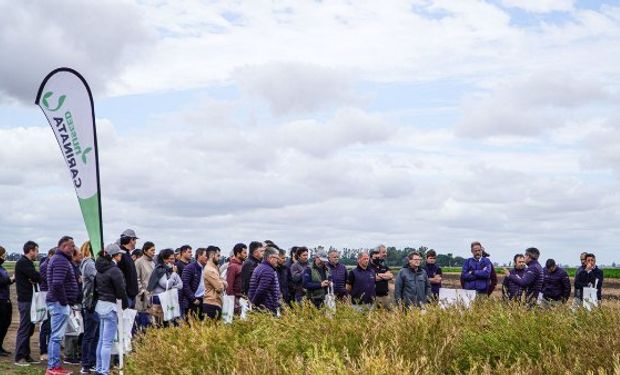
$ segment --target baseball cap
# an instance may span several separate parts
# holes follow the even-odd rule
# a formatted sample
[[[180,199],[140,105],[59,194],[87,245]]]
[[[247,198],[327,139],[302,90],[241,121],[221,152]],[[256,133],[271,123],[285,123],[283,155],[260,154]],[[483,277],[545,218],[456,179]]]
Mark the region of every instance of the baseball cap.
[[[319,258],[320,260],[324,262],[328,262],[328,258],[326,252],[324,251],[319,251],[315,254],[315,258]]]
[[[111,243],[105,247],[105,251],[109,256],[113,256],[122,252],[121,248],[116,244],[115,243]]]

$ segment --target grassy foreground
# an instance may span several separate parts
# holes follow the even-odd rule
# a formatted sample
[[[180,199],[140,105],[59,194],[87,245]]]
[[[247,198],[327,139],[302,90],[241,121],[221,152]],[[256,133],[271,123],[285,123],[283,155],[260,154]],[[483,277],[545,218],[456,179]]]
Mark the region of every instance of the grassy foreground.
[[[173,328],[151,330],[136,340],[133,353],[128,359],[127,374],[197,374],[210,373],[233,374],[458,374],[620,374],[620,302],[610,302],[594,312],[580,311],[573,313],[567,306],[545,311],[503,304],[493,300],[481,301],[468,311],[454,309],[442,310],[434,306],[425,311],[395,312],[373,311],[367,314],[359,313],[345,305],[339,305],[334,317],[326,317],[326,313],[307,306],[285,311],[279,320],[267,314],[256,313],[246,321],[237,321],[230,325],[208,322]]]

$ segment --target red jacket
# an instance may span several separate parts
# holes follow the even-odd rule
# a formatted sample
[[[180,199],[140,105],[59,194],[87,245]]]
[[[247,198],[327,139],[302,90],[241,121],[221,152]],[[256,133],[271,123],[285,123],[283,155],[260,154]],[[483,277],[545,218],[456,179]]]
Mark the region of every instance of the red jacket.
[[[242,277],[241,273],[242,267],[242,262],[234,257],[230,259],[229,264],[227,269],[226,280],[228,285],[225,292],[229,295],[242,296]]]

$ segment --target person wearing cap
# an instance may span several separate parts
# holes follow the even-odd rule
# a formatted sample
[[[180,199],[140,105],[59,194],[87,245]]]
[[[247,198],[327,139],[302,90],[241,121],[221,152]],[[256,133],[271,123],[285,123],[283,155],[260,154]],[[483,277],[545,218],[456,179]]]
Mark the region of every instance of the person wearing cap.
[[[48,346],[48,362],[46,374],[48,375],[67,374],[68,372],[61,365],[61,344],[64,338],[66,328],[70,313],[71,306],[80,302],[80,292],[72,261],[75,249],[75,245],[72,237],[68,236],[63,236],[58,243],[58,250],[49,262],[47,270],[47,280],[49,290],[46,297],[46,303],[50,319],[51,333]]]
[[[427,303],[432,299],[432,292],[431,285],[426,272],[421,266],[422,257],[419,252],[415,251],[408,254],[408,264],[403,267],[397,275],[395,282],[395,287],[394,296],[396,304],[402,304],[405,308],[414,307],[424,308]]]
[[[268,248],[264,251],[263,260],[256,268],[252,274],[248,291],[248,297],[251,303],[258,309],[265,309],[276,315],[280,306],[280,290],[276,268],[279,256],[278,251],[274,248]]]
[[[147,287],[147,291],[152,294],[153,312],[158,324],[163,324],[164,326],[168,326],[170,322],[163,322],[163,311],[161,307],[161,303],[157,295],[162,293],[169,289],[175,288],[180,291],[183,287],[183,283],[176,271],[174,252],[172,249],[162,249],[158,255],[157,264],[149,280]]]
[[[189,245],[184,245],[179,248],[179,254],[178,258],[175,263],[179,276],[182,277],[184,268],[188,265],[190,264],[192,257],[192,247]]]
[[[203,311],[203,303],[205,292],[205,284],[203,276],[203,270],[208,261],[206,253],[207,248],[198,248],[195,253],[195,257],[196,261],[189,264],[185,269],[182,278],[183,285],[179,297],[179,301],[184,317],[188,320],[191,313],[200,320],[203,320],[204,316]]]
[[[303,286],[306,290],[306,296],[318,309],[323,305],[329,284],[328,275],[328,270],[326,264],[328,261],[327,254],[323,251],[318,251],[314,256],[313,262],[311,267],[306,268],[303,274]]]
[[[554,259],[548,259],[543,270],[543,288],[542,286],[543,299],[542,303],[546,307],[564,303],[570,298],[571,290],[571,282],[568,273],[562,268],[557,265]]]
[[[146,241],[143,245],[142,250],[142,256],[135,262],[138,284],[138,292],[135,303],[135,308],[137,311],[137,322],[138,328],[147,328],[151,322],[151,317],[149,311],[151,305],[150,298],[147,287],[150,277],[155,267],[155,258],[156,247],[154,243],[150,241]]]
[[[220,254],[221,250],[215,246],[208,246],[206,252],[207,260],[207,264],[205,265],[203,274],[205,291],[204,292],[203,309],[204,315],[212,319],[217,319],[220,317],[222,310],[222,296],[226,289],[226,281],[220,276],[219,267]]]
[[[345,265],[340,262],[340,254],[338,250],[334,249],[330,249],[327,254],[328,258],[327,266],[329,270],[330,280],[333,284],[334,293],[337,299],[342,300],[346,298],[348,293],[346,288],[347,276],[348,273]]]
[[[118,321],[117,316],[117,299],[121,300],[122,309],[128,308],[128,301],[123,273],[118,266],[122,259],[124,251],[117,244],[113,243],[106,246],[104,251],[100,252],[95,264],[97,272],[95,279],[96,302],[95,311],[99,318],[99,336],[96,354],[96,373],[105,375],[109,374],[111,351],[116,334]]]
[[[249,254],[248,258],[244,262],[242,268],[242,290],[243,294],[247,295],[249,288],[250,281],[252,274],[255,269],[261,262],[265,248],[262,242],[256,241],[252,241],[249,246]]]
[[[376,274],[374,269],[369,267],[369,254],[364,251],[358,254],[357,259],[357,266],[348,273],[347,283],[346,287],[351,299],[352,304],[358,308],[364,307],[369,308],[374,303],[376,295]]]
[[[137,238],[135,231],[131,229],[127,229],[121,234],[120,241],[120,247],[123,252],[122,254],[122,258],[118,266],[122,272],[125,279],[126,290],[130,308],[135,308],[135,299],[138,293],[138,284],[136,268],[131,256],[131,252],[135,249]]]

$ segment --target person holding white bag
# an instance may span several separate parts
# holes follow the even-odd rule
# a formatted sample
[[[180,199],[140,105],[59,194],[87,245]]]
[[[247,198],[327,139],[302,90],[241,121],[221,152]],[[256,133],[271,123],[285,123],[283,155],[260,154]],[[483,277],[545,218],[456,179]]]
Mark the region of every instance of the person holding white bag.
[[[176,289],[181,290],[184,284],[176,271],[174,250],[168,248],[160,251],[157,258],[157,264],[151,275],[147,288],[147,290],[152,297],[152,314],[155,318],[157,324],[160,325],[166,326],[170,323],[164,319],[164,312],[162,308],[162,304],[158,296],[170,289]]]
[[[595,254],[590,253],[585,254],[585,267],[577,272],[575,279],[576,298],[578,298],[580,303],[585,299],[583,288],[596,288],[597,300],[600,303],[602,296],[602,287],[604,279],[602,270],[597,267]]]
[[[99,336],[96,354],[96,373],[108,375],[109,371],[111,352],[118,325],[117,308],[117,299],[121,300],[123,309],[128,308],[128,301],[125,284],[124,276],[118,265],[122,257],[122,251],[118,245],[114,243],[106,246],[105,252],[100,253],[95,265],[97,272],[95,279],[95,293],[94,298],[96,301],[95,311],[99,318]]]

